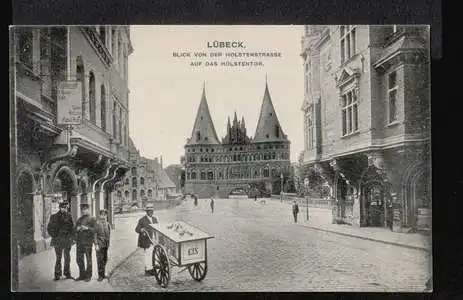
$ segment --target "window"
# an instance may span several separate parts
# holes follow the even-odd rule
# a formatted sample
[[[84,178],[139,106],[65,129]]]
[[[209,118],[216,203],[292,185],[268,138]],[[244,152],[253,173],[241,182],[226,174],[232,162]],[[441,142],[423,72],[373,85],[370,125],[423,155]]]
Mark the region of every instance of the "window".
[[[131,171],[132,175],[133,176],[137,176],[137,171],[136,167],[132,167]]]
[[[152,198],[153,194],[152,190],[150,188],[148,191],[148,197],[151,198]]]
[[[269,172],[268,168],[265,168],[263,172],[264,177],[269,177]]]
[[[197,143],[201,138],[201,135],[199,131],[197,131],[196,134],[196,139]]]
[[[312,114],[309,111],[306,116],[306,126],[307,142],[307,146],[309,150],[314,148],[314,127]]]
[[[119,134],[118,133],[119,142],[123,143],[122,142],[122,109],[119,109],[119,113],[118,128],[118,132]]]
[[[117,132],[117,128],[116,121],[117,123],[116,116],[116,111],[117,105],[115,99],[113,99],[113,106],[112,127],[113,130],[112,134],[115,139]]]
[[[140,196],[142,199],[145,195],[145,192],[146,191],[142,190],[140,192]]]
[[[101,128],[105,133],[106,131],[106,96],[105,89],[104,85],[101,85],[101,96],[100,94],[101,100]]]
[[[137,178],[136,177],[132,177],[132,186],[135,187],[137,186]]]
[[[342,132],[343,136],[350,134],[358,130],[358,105],[357,98],[355,90],[350,90],[342,96]]]
[[[127,185],[131,184],[130,183],[129,178],[126,178],[125,183]]]
[[[58,27],[50,29],[51,54],[51,75],[53,79],[57,81],[61,81],[65,79],[65,72],[67,65],[66,53],[67,37],[67,29],[63,27]]]
[[[277,125],[275,125],[275,134],[276,138],[279,138],[280,136],[280,127]]]
[[[141,177],[140,180],[140,184],[143,185],[144,185],[145,181],[143,177]]]
[[[129,197],[129,191],[125,191],[124,195],[126,199],[127,198]]]
[[[341,44],[341,63],[343,63],[351,57],[356,53],[356,27],[351,25],[347,25],[345,26],[341,26],[340,28]]]
[[[85,73],[83,61],[81,56],[78,56],[76,60],[76,79],[81,82],[82,92],[82,115],[85,116]]]
[[[212,171],[209,171],[207,174],[208,181],[209,179],[210,181],[214,179],[214,176]]]
[[[90,72],[89,77],[89,107],[90,117],[90,121],[95,124],[96,120],[96,116],[95,89],[95,77],[93,72]]]
[[[388,77],[388,97],[389,123],[391,123],[395,121],[397,121],[397,92],[398,88],[397,83],[397,74],[394,70],[394,72],[390,73]]]
[[[191,173],[191,179],[194,180],[196,179],[196,173],[197,172],[193,171]]]
[[[135,189],[133,189],[132,194],[132,201],[136,201],[137,199],[137,190]]]
[[[18,31],[18,36],[17,49],[19,56],[19,61],[21,62],[27,67],[32,70],[33,66],[33,54],[32,50],[33,44],[32,45],[33,38],[33,34],[31,29],[29,28],[19,28]]]
[[[201,171],[200,176],[200,180],[206,180],[206,175],[205,171]]]

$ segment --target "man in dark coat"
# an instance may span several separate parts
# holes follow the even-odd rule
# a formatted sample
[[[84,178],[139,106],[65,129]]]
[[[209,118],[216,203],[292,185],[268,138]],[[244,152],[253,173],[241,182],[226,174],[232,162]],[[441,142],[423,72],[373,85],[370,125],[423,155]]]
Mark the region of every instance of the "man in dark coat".
[[[99,214],[99,218],[96,225],[96,231],[94,244],[95,246],[97,260],[98,272],[99,278],[98,276],[98,281],[102,281],[106,277],[105,270],[108,257],[108,250],[110,243],[111,226],[107,220],[107,210],[101,209]]]
[[[68,279],[72,279],[70,268],[70,251],[75,239],[74,223],[71,214],[67,210],[67,203],[63,202],[59,204],[59,211],[51,216],[47,228],[48,234],[52,237],[51,244],[55,249],[56,259],[54,275],[54,279],[55,281],[59,280],[62,274],[62,269],[61,260],[64,255],[64,276]]]
[[[154,275],[154,272],[152,264],[152,251],[153,245],[151,241],[152,239],[154,242],[154,238],[155,230],[149,225],[152,224],[158,223],[157,218],[153,216],[154,212],[154,206],[150,204],[145,206],[146,215],[139,219],[135,231],[139,234],[138,241],[138,247],[144,249],[145,255],[144,260],[145,258],[145,275]]]
[[[294,219],[294,222],[297,223],[297,216],[299,212],[299,207],[296,201],[293,201],[292,208],[293,215]]]
[[[89,208],[89,204],[81,204],[81,211],[82,215],[76,222],[76,258],[79,269],[79,277],[75,280],[81,280],[90,281],[92,276],[92,247],[95,239],[96,225],[96,221],[94,217],[90,216]],[[85,261],[83,260],[85,255]]]

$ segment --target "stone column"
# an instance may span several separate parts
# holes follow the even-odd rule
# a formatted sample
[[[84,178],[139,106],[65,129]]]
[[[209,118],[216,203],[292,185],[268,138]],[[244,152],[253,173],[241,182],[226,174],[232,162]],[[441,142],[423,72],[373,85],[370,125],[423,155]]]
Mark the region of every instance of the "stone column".
[[[33,233],[36,253],[41,251],[45,249],[43,242],[43,230],[42,230],[44,225],[43,218],[44,220],[43,211],[43,196],[41,194],[37,194],[33,195]]]
[[[353,200],[353,216],[352,225],[359,227],[360,227],[360,202],[358,190],[357,192],[355,188],[355,190],[352,196]]]

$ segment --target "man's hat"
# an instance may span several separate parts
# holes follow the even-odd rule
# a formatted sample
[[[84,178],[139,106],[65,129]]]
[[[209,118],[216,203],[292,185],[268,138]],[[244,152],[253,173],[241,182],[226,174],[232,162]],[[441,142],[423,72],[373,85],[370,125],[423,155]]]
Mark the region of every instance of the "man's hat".
[[[85,203],[81,204],[80,205],[81,210],[82,209],[86,209],[84,208],[88,209],[89,207],[89,205]]]
[[[59,208],[64,208],[68,206],[68,203],[66,202],[60,202],[59,204]]]
[[[152,210],[150,211],[154,211],[154,206],[152,204],[148,204],[146,205],[144,210],[147,211]]]

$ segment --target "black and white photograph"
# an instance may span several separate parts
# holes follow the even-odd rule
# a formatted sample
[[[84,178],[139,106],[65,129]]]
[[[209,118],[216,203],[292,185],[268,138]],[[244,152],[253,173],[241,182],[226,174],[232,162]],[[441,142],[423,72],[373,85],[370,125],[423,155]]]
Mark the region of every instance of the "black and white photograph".
[[[11,272],[12,292],[406,292],[431,293],[433,289],[432,230],[430,25],[371,25],[365,24],[313,25],[104,25],[10,26],[10,32]]]

